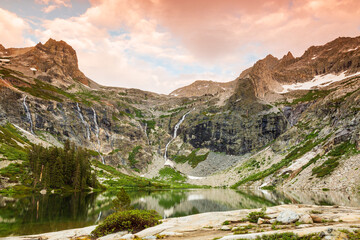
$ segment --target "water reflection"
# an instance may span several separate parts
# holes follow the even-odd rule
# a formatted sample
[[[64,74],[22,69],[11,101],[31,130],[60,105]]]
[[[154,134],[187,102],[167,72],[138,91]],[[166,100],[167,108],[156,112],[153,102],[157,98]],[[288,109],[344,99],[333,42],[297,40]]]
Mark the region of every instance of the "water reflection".
[[[131,198],[133,207],[140,209],[154,209],[165,218],[183,216],[205,212],[258,208],[266,206],[268,207],[281,204],[294,204],[301,203],[306,204],[329,205],[338,205],[360,207],[360,194],[354,194],[342,192],[335,192],[331,191],[325,192],[321,190],[315,191],[298,191],[294,190],[280,191],[243,190],[219,189],[197,189],[195,190],[132,191],[128,191]],[[0,236],[34,234],[44,232],[55,231],[72,228],[76,228],[88,226],[102,221],[105,217],[112,213],[112,201],[115,197],[115,193],[107,192],[102,193],[80,193],[65,195],[57,195],[53,194],[45,195],[36,195],[18,198],[13,198],[5,197],[0,195]]]
[[[101,211],[105,211],[110,209],[110,202],[108,198],[97,194],[75,193],[77,194],[63,195],[57,195],[53,194],[45,195],[35,195],[27,197],[17,198],[0,197],[0,236],[31,234],[35,234],[41,232],[55,231],[72,228],[84,227],[93,224]]]

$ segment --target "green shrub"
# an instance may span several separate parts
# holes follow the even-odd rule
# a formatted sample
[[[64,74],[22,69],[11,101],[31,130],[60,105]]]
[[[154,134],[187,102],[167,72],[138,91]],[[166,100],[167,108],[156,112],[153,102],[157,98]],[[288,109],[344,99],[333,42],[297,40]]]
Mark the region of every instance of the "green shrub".
[[[172,182],[182,182],[186,181],[187,177],[183,175],[178,171],[177,171],[170,167],[163,167],[159,172],[160,178],[162,178],[162,180],[166,180]]]
[[[178,163],[183,163],[188,162],[191,167],[194,168],[201,162],[205,160],[206,160],[207,157],[209,153],[207,153],[203,155],[196,155],[196,154],[199,150],[200,149],[195,149],[197,150],[193,150],[188,156],[181,155],[177,156],[172,156],[175,162]]]
[[[257,223],[259,218],[266,218],[266,216],[265,211],[262,211],[258,212],[250,212],[247,217],[247,220],[253,223]]]
[[[95,237],[99,237],[116,232],[121,231],[137,232],[149,227],[155,226],[155,225],[159,224],[159,221],[161,218],[156,211],[152,210],[130,210],[126,211],[120,211],[112,214],[105,219],[104,222],[98,225],[95,230],[93,230],[91,234]]]

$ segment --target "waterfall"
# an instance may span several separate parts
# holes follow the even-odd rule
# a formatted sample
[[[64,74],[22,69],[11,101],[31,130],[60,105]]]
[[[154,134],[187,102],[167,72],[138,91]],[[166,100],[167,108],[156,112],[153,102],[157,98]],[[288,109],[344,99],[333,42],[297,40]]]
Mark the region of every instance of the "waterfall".
[[[31,114],[28,107],[26,103],[26,100],[27,96],[25,96],[23,100],[23,106],[24,106],[27,118],[29,120],[30,126],[30,131],[34,136],[33,128],[33,124],[31,116]]]
[[[101,210],[96,221],[94,222],[97,223],[100,221],[102,215],[102,211]]]
[[[164,156],[165,162],[164,166],[165,165],[167,165],[173,167],[173,163],[169,160],[167,158],[167,150],[170,144],[177,136],[177,132],[181,124],[182,124],[186,117],[192,110],[188,111],[190,112],[185,113],[177,124],[175,125],[174,130],[173,136],[171,140],[166,144]]]
[[[101,147],[101,145],[99,137],[99,129],[97,121],[97,117],[96,112],[92,107],[94,120],[95,128],[95,135],[97,139],[98,146],[97,151],[99,154],[102,160],[102,163],[105,164],[105,162],[104,158],[101,153],[100,151]]]
[[[78,103],[76,104],[78,113],[81,120],[81,121],[85,127],[86,129],[86,136],[87,140],[90,140],[90,131],[88,123],[85,121],[83,116],[81,112],[81,110]]]
[[[145,123],[144,130],[145,135],[149,145],[150,145],[150,141],[147,133],[147,123]]]

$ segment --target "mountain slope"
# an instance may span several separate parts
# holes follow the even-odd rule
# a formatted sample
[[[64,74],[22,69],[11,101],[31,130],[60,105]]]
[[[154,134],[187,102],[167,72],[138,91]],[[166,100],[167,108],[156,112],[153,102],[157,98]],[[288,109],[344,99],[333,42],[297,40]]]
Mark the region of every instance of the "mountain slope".
[[[193,83],[187,86],[177,89],[169,94],[170,96],[181,97],[192,97],[196,96],[197,97],[205,95],[213,95],[220,94],[225,92],[228,93],[232,93],[235,88],[236,84],[236,81],[227,82],[225,83],[217,82],[202,80],[198,80]]]
[[[2,135],[0,158],[9,161],[24,161],[27,148],[33,143],[41,143],[48,146],[61,146],[67,139],[90,150],[94,158],[125,173],[143,175],[147,177],[161,177],[159,171],[165,163],[164,154],[189,182],[197,184],[257,187],[261,186],[301,188],[356,188],[357,173],[360,145],[359,135],[360,77],[356,74],[359,70],[359,38],[340,38],[323,46],[311,47],[299,58],[294,58],[290,52],[280,60],[270,55],[242,73],[234,81],[227,83],[217,83],[209,81],[198,81],[167,96],[135,89],[104,87],[90,80],[78,69],[76,52],[64,42],[50,39],[47,43],[24,49],[12,49],[0,48],[2,59],[7,59],[0,68],[0,130]],[[9,157],[8,148],[20,153]],[[13,139],[9,146],[5,139]],[[328,184],[333,180],[337,184]]]

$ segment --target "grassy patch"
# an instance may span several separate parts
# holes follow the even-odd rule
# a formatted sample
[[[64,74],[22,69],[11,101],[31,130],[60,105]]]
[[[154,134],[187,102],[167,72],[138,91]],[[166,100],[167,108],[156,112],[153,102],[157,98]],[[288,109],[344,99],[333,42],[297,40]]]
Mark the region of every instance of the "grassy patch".
[[[135,158],[137,153],[139,153],[139,151],[143,148],[140,146],[136,146],[136,148],[135,146],[129,154],[128,159],[128,160],[132,168],[135,168],[135,164],[138,162]]]
[[[144,116],[142,113],[142,111],[136,108],[134,108],[135,116],[138,118],[143,118]]]
[[[30,142],[25,138],[21,136],[21,135],[14,126],[9,123],[8,123],[4,126],[0,126],[0,154],[2,154],[6,159],[11,160],[26,160],[27,156],[26,149],[19,145],[20,144],[25,144]]]
[[[193,150],[188,156],[181,155],[177,156],[172,156],[173,160],[177,163],[184,163],[188,162],[191,166],[193,168],[195,168],[198,164],[206,159],[209,153],[207,153],[203,155],[196,155],[196,154],[199,150],[198,148],[197,150]]]
[[[269,168],[265,170],[251,175],[241,180],[232,186],[232,188],[236,188],[241,185],[251,181],[256,181],[264,178],[274,173],[283,167],[286,166],[294,160],[299,158],[301,157],[312,149],[319,144],[327,139],[330,135],[329,135],[323,139],[320,139],[316,141],[310,140],[306,141],[302,146],[296,148],[292,151],[283,159],[279,162],[274,164]]]
[[[0,169],[0,174],[1,176],[9,178],[10,181],[13,182],[17,182],[22,180],[18,179],[23,175],[25,174],[25,169],[23,165],[18,163],[12,163],[7,166],[7,167]]]
[[[321,165],[312,169],[312,175],[315,175],[320,178],[325,176],[331,174],[339,164],[339,160],[340,160],[342,156],[357,152],[355,144],[351,144],[350,141],[346,141],[331,150],[327,155],[329,158]]]
[[[344,233],[345,233],[349,240],[356,240],[360,239],[360,230],[356,230],[352,232],[347,230],[339,230]]]
[[[272,191],[276,189],[276,186],[270,185],[268,186],[264,186],[260,188],[264,190],[268,190]]]
[[[0,154],[1,154],[8,160],[26,160],[27,158],[27,154],[25,150],[22,150],[16,147],[14,147],[4,144],[0,144]]]
[[[187,179],[187,177],[182,174],[178,171],[177,171],[172,168],[168,167],[163,167],[159,172],[160,177],[162,180],[166,180],[172,182],[185,182]]]
[[[148,135],[151,131],[152,130],[156,129],[155,128],[156,123],[155,120],[143,120],[142,122],[147,125],[147,128],[146,131]]]
[[[291,105],[295,105],[299,103],[306,102],[307,102],[318,99],[318,98],[322,98],[326,96],[333,91],[331,90],[310,90],[308,93],[299,98],[293,100],[290,104]]]
[[[100,171],[96,171],[98,175],[105,175],[112,179],[104,181],[104,185],[105,183],[111,191],[112,190],[118,189],[122,187],[127,188],[160,188],[158,189],[164,188],[168,188],[171,186],[166,184],[154,181],[144,178],[133,176],[131,176],[121,173],[114,168],[108,165],[105,165],[98,161],[93,160],[92,163],[95,166],[101,169]]]
[[[61,95],[65,97],[74,101],[77,101],[76,97],[72,94],[66,92],[61,89],[49,84],[37,79],[35,79],[35,84],[30,84],[29,82],[29,87],[21,86],[17,86],[17,88],[23,91],[28,93],[33,96],[47,100],[51,100],[59,102],[63,101],[61,97]]]

